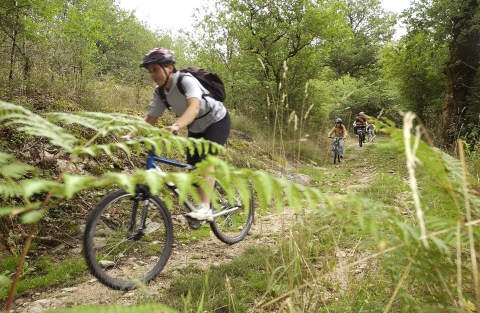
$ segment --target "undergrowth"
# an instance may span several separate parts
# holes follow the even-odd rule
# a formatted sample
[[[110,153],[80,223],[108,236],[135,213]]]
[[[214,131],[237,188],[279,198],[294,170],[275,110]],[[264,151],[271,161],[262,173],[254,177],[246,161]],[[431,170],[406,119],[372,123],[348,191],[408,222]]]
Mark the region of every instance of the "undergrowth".
[[[155,299],[181,311],[242,312],[251,309],[261,312],[297,312],[344,311],[367,312],[375,311],[434,312],[445,311],[474,312],[480,304],[480,292],[476,255],[478,236],[479,198],[469,190],[470,179],[466,164],[430,147],[420,139],[422,135],[418,127],[413,138],[412,115],[406,114],[404,132],[390,128],[391,136],[367,146],[347,163],[336,165],[325,162],[325,168],[304,166],[301,171],[313,175],[312,188],[296,186],[261,176],[255,171],[232,171],[249,179],[255,179],[260,204],[264,207],[274,198],[278,209],[285,205],[280,199],[297,208],[308,208],[308,213],[288,230],[281,234],[275,247],[254,247],[232,262],[210,270],[207,274],[188,267],[175,279],[167,293]],[[127,151],[136,149],[116,144],[91,148],[82,147],[74,149],[64,143],[75,140],[63,133],[47,134],[72,153],[87,153],[109,152],[113,146]],[[45,186],[35,185],[36,191],[46,192],[46,186],[67,198],[72,196],[72,190],[78,191],[78,185],[67,177],[63,185],[40,180]],[[357,183],[366,163],[380,169],[357,189],[346,192],[339,184]],[[20,208],[25,211],[24,220],[27,224],[38,221],[51,207],[41,212],[36,204]],[[3,166],[4,176],[11,175],[16,182],[26,178],[22,175],[32,168],[18,163],[15,168]],[[146,172],[128,176],[118,176],[128,190],[138,181],[152,181]],[[104,184],[108,187],[112,182],[103,177],[85,177],[81,182],[83,188],[95,188]],[[189,181],[187,177],[175,173],[151,185],[156,192],[165,181]],[[5,195],[22,195],[13,189],[3,188]],[[150,145],[166,144],[161,137],[156,141],[144,140]],[[2,215],[14,212],[17,208],[3,210]],[[6,165],[11,159],[3,154],[2,161]],[[3,270],[3,280],[12,272]],[[47,261],[34,266],[46,266]],[[36,123],[43,122],[35,118]]]

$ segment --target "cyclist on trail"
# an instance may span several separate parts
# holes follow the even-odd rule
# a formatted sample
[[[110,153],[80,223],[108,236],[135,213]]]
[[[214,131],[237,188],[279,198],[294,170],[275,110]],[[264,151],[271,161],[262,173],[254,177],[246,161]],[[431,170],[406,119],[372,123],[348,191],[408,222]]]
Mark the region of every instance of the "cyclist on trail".
[[[175,67],[175,56],[173,51],[163,48],[154,48],[145,55],[140,65],[148,70],[153,81],[159,86],[164,87],[167,100],[173,111],[177,116],[177,120],[170,126],[163,127],[166,130],[172,132],[177,131],[184,127],[188,127],[188,137],[205,139],[221,145],[225,144],[230,133],[231,119],[223,103],[208,96],[208,91],[190,74],[185,74],[182,81],[185,92],[184,96],[177,87],[179,73]],[[213,221],[212,212],[210,208],[210,198],[202,188],[196,188],[202,202],[195,207],[194,211],[187,213],[188,217],[199,221],[204,220]],[[144,121],[154,126],[167,108],[158,92],[154,92]],[[203,160],[207,154],[215,154],[212,150],[200,154],[196,150],[193,155],[187,152],[187,164],[194,165]],[[214,177],[206,176],[207,184],[213,188],[215,181]],[[119,139],[122,141],[135,136],[137,132],[133,131]],[[209,170],[214,171],[213,167]]]
[[[355,119],[354,124],[353,122],[354,130],[354,134],[357,134],[357,131],[359,127],[366,127],[368,124],[369,126],[368,121],[364,113],[365,112],[359,112],[359,113]],[[366,141],[364,137],[364,142]]]
[[[330,131],[327,136],[330,137],[334,134],[334,137],[339,138],[339,145],[338,149],[339,149],[340,158],[343,159],[344,155],[344,141],[348,134],[346,129],[342,122],[342,118],[337,118],[335,121],[335,125]]]
[[[371,131],[372,137],[372,139],[376,137],[375,132],[375,125],[371,123],[372,124],[368,124],[366,127],[367,132],[368,134],[370,130]]]

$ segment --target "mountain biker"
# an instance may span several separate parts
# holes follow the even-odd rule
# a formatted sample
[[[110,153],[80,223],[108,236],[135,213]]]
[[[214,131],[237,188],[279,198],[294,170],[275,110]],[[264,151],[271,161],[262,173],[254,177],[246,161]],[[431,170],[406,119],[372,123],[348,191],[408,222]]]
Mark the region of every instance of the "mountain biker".
[[[348,134],[346,129],[343,123],[341,118],[337,118],[335,121],[335,125],[330,131],[328,134],[328,138],[332,136],[333,133],[334,137],[339,138],[339,145],[338,149],[339,149],[340,158],[343,159],[344,155],[344,141]]]
[[[368,121],[364,113],[365,112],[359,112],[353,124],[354,128],[354,134],[358,134],[357,133],[358,128],[362,127],[366,127],[368,125]],[[365,137],[363,141],[364,143],[366,142]]]
[[[375,138],[376,134],[375,136],[375,125],[373,124],[369,124],[366,126],[367,134],[370,130],[372,135],[372,141],[374,137]]]
[[[145,55],[140,65],[148,70],[152,79],[157,85],[165,88],[166,98],[177,118],[176,122],[163,128],[171,132],[179,130],[184,127],[188,127],[188,137],[205,139],[221,145],[225,144],[230,133],[231,119],[223,103],[208,96],[208,91],[192,75],[187,73],[183,78],[182,82],[185,92],[184,96],[177,87],[177,80],[180,74],[175,67],[175,56],[173,51],[163,48],[154,48]],[[207,193],[201,188],[197,187],[197,191],[200,197],[201,201],[192,212],[186,213],[191,219],[213,221],[212,214],[210,207],[210,199]],[[167,108],[157,92],[154,92],[145,119],[148,124],[155,125]],[[196,150],[194,154],[187,153],[187,164],[194,165],[203,160],[207,154],[217,154],[212,151],[200,153]],[[137,132],[133,131],[119,138],[122,141],[135,136]],[[206,176],[205,178],[209,185],[213,188],[215,181],[214,177]],[[212,166],[209,171],[214,171]]]

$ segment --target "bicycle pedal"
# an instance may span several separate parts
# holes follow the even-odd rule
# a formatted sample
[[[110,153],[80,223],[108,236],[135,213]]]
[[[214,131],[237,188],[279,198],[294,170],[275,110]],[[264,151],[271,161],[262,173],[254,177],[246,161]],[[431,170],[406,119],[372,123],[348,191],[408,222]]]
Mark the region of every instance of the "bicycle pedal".
[[[196,230],[200,228],[204,222],[205,221],[199,221],[191,219],[189,219],[187,218],[188,223],[191,229]]]

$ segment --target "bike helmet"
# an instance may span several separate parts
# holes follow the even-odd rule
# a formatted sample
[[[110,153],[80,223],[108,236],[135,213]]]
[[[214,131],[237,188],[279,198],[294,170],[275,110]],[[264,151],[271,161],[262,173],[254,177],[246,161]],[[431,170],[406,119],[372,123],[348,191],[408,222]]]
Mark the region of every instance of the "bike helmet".
[[[340,118],[338,118],[334,121],[337,123],[342,123],[342,119]]]
[[[359,112],[359,115],[364,115],[364,112]]]
[[[151,50],[144,56],[144,57],[140,65],[141,67],[145,67],[150,64],[164,64],[171,63],[175,64],[175,59],[174,52],[171,50],[166,49],[162,48],[155,48]]]

